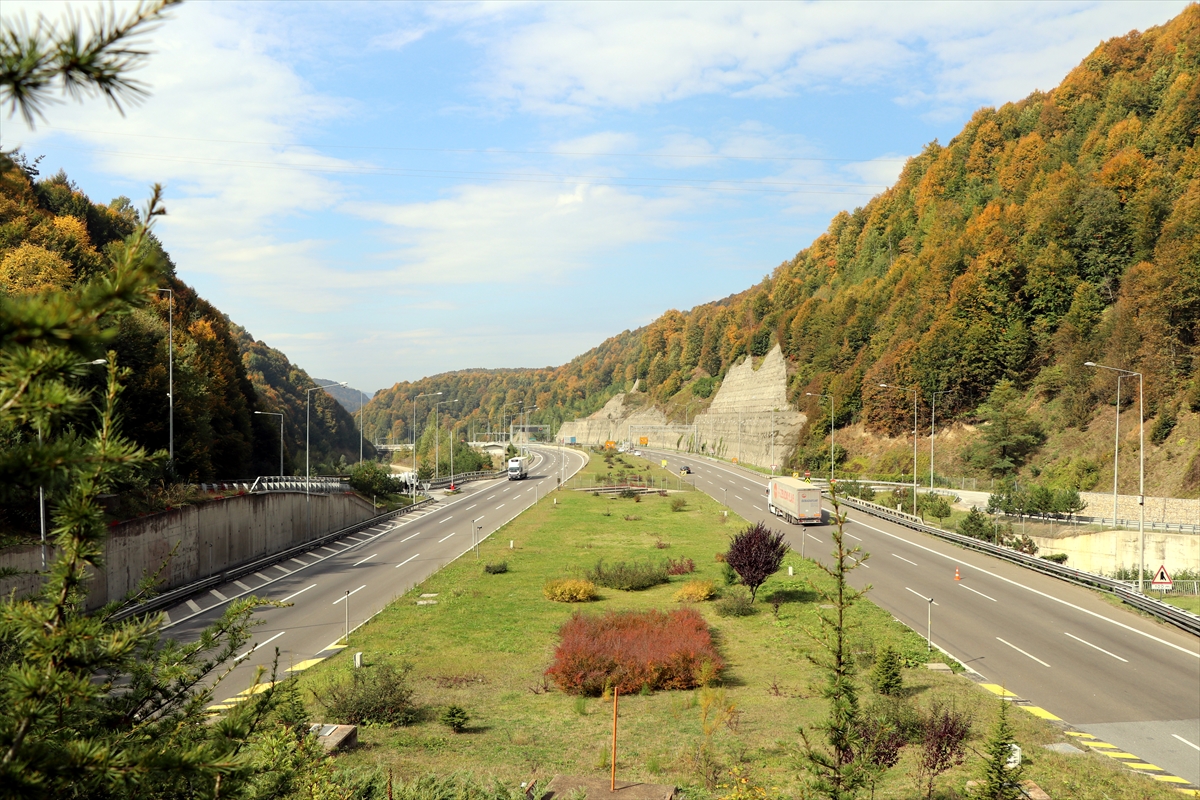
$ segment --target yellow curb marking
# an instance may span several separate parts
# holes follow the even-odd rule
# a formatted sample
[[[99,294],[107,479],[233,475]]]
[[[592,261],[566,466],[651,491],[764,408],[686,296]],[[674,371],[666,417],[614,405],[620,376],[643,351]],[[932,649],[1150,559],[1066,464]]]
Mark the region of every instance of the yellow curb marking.
[[[302,661],[289,668],[285,671],[292,672],[300,672],[309,668],[319,663],[325,659],[315,658]]]
[[[1156,771],[1164,771],[1163,768],[1147,763],[1141,764],[1131,764],[1127,765],[1131,768],[1143,770]]]
[[[1002,686],[995,684],[979,684],[984,688],[1001,697],[1007,697],[1014,698],[1018,696],[1016,694],[1007,690]]]
[[[1055,721],[1060,721],[1062,719],[1040,707],[1032,706],[1019,706],[1023,709],[1037,717],[1048,720]]]
[[[1186,784],[1190,782],[1185,779],[1171,775],[1155,775],[1151,777],[1155,780],[1165,782]]]

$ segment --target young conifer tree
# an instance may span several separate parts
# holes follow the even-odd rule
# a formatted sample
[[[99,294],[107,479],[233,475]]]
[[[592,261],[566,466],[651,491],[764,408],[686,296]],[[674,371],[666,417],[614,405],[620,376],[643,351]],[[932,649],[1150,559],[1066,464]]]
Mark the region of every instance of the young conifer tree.
[[[1007,765],[1012,753],[1012,747],[1015,743],[1014,733],[1007,717],[1008,702],[1000,699],[998,716],[986,743],[979,784],[971,796],[975,800],[1018,800],[1024,795],[1019,785],[1021,765],[1009,769]]]

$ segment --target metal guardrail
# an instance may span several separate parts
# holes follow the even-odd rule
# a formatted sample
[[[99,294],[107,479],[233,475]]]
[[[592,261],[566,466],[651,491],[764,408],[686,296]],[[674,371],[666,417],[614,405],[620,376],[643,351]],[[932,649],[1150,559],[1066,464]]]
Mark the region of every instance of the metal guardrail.
[[[186,585],[162,593],[143,602],[121,608],[111,617],[115,621],[158,610],[171,605],[195,593],[227,583],[348,535],[373,526],[378,523],[398,517],[435,502],[433,498],[428,497],[416,503],[382,514],[254,561],[221,572]]]
[[[495,471],[477,471],[457,474],[431,481],[429,483],[430,488],[444,488],[454,484],[480,479],[499,478],[507,475],[507,470],[499,470]]]
[[[880,518],[885,518],[911,529],[926,533],[967,548],[988,554],[1050,576],[1076,584],[1107,591],[1128,604],[1196,636],[1200,636],[1200,616],[1134,591],[1125,582],[1065,566],[977,539],[924,524],[918,517],[867,501],[847,496],[838,498],[838,502]]]

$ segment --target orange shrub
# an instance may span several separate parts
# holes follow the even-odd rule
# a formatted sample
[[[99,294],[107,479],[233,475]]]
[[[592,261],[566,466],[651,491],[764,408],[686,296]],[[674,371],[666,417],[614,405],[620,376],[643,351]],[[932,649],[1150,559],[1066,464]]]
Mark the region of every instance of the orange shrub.
[[[556,650],[553,664],[546,672],[565,693],[596,696],[612,685],[624,693],[638,691],[645,685],[652,689],[691,689],[700,684],[702,674],[706,680],[717,679],[724,667],[703,617],[690,607],[665,613],[655,610],[640,612],[609,612],[601,616],[576,613],[560,630],[561,643]]]

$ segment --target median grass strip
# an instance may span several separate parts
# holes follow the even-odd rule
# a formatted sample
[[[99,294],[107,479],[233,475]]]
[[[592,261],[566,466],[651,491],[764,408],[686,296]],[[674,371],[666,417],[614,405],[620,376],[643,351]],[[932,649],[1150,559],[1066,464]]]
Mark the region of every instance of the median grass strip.
[[[698,798],[727,794],[706,784],[698,769],[716,761],[724,771],[737,766],[757,785],[776,787],[786,796],[801,796],[804,776],[799,767],[799,730],[823,720],[828,708],[819,693],[822,678],[806,657],[817,649],[806,631],[817,629],[818,600],[805,581],[821,574],[795,552],[787,556],[782,570],[760,587],[752,616],[721,617],[708,602],[677,602],[675,596],[688,581],[706,581],[728,593],[715,554],[726,550],[730,535],[746,525],[706,496],[689,492],[686,510],[671,511],[671,496],[647,495],[639,502],[594,496],[589,492],[559,491],[541,501],[482,544],[479,560],[470,552],[397,601],[351,636],[350,652],[363,651],[365,666],[412,664],[413,701],[426,710],[420,721],[404,727],[364,726],[358,749],[337,756],[338,767],[388,770],[405,779],[467,771],[513,783],[556,774],[607,775],[612,700],[563,694],[548,677],[562,627],[576,614],[686,609],[702,618],[725,665],[720,684],[728,719],[718,727],[702,724],[703,705],[712,698],[701,690],[650,691],[621,697],[619,778],[679,785]],[[963,678],[911,668],[927,659],[923,639],[868,602],[853,608],[850,639],[860,662],[863,706],[877,699],[865,685],[876,651],[890,644],[907,665],[903,681],[911,702],[925,708],[936,700],[970,712],[975,721],[974,747],[979,750],[994,713],[995,698]],[[1054,796],[1090,800],[1174,797],[1168,789],[1091,756],[1063,756],[1036,747],[1063,738],[1057,729],[1026,714],[1010,715],[1027,756],[1028,774]],[[580,579],[602,559],[606,564],[661,561],[660,542],[669,542],[671,558],[691,558],[697,571],[639,591],[597,587],[597,600],[582,604],[553,603],[542,594],[547,582],[565,578]],[[327,696],[331,685],[350,681],[354,661],[344,653],[311,668],[298,678],[307,696]],[[875,790],[877,798],[914,798],[915,747],[911,746]],[[939,785],[961,791],[975,768],[975,757],[945,776]],[[459,735],[437,719],[452,705],[470,716]],[[507,561],[508,571],[500,576],[484,573],[483,564]],[[439,594],[438,605],[416,606],[416,597],[431,591]],[[309,708],[316,720],[334,721],[315,701]],[[608,470],[595,456],[591,467]]]

